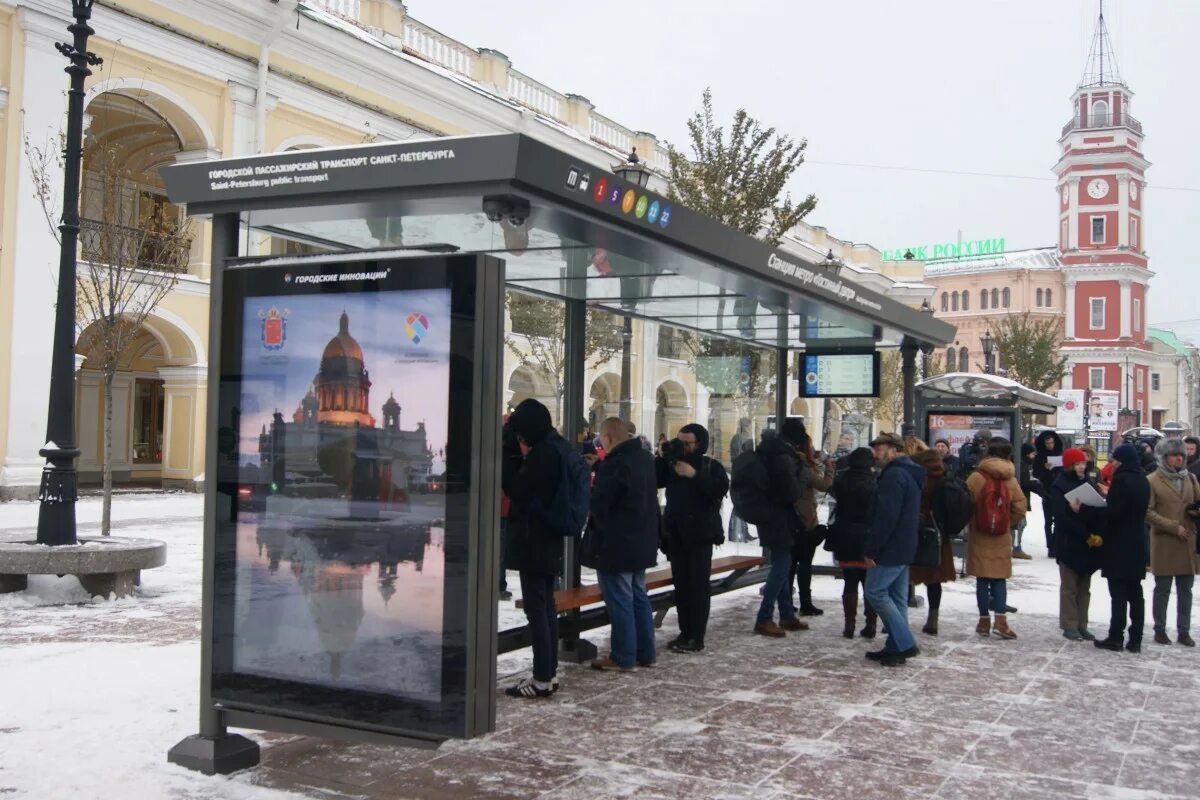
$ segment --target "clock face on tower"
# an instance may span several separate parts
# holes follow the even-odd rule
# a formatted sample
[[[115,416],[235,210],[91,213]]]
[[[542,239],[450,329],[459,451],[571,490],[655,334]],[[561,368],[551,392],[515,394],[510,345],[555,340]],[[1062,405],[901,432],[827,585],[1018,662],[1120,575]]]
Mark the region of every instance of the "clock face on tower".
[[[1132,200],[1137,201],[1139,192],[1138,184],[1135,182],[1131,181],[1129,186],[1130,196]]]
[[[1087,191],[1090,197],[1097,200],[1105,197],[1109,192],[1109,182],[1102,178],[1096,178],[1087,183]]]

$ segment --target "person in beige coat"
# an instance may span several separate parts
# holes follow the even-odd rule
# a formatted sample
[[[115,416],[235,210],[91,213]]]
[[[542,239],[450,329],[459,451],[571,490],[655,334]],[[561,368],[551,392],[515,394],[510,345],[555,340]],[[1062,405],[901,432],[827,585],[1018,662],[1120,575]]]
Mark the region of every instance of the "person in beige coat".
[[[1159,466],[1148,478],[1150,489],[1150,501],[1146,516],[1151,529],[1151,570],[1155,578],[1152,609],[1156,644],[1169,645],[1171,641],[1166,632],[1166,615],[1173,582],[1176,590],[1176,610],[1177,642],[1190,648],[1195,644],[1190,635],[1190,620],[1194,579],[1198,564],[1196,552],[1196,524],[1189,508],[1200,502],[1200,482],[1187,470],[1185,444],[1180,440],[1162,439],[1156,449]]]
[[[967,487],[976,505],[991,480],[1004,481],[1009,495],[1010,532],[996,535],[983,532],[974,518],[969,526],[967,560],[967,573],[976,577],[977,600],[980,618],[976,630],[978,634],[985,637],[994,631],[997,636],[1004,639],[1015,639],[1016,635],[1008,625],[1005,610],[1007,606],[1006,579],[1012,576],[1012,538],[1011,529],[1016,527],[1027,513],[1027,500],[1020,487],[1012,457],[1014,447],[1005,439],[995,436],[989,443],[986,456],[966,481]],[[994,627],[989,609],[993,604],[996,611]]]

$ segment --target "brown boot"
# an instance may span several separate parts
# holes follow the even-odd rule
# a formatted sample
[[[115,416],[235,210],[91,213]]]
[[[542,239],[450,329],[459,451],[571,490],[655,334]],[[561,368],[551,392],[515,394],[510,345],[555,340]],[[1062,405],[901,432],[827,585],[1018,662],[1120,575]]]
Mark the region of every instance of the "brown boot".
[[[774,638],[782,638],[786,636],[786,631],[784,630],[772,620],[766,620],[755,624],[753,631],[754,633]]]
[[[780,619],[779,627],[786,631],[804,631],[809,630],[809,625],[806,623],[796,618],[791,618],[789,619]]]
[[[1016,633],[1010,629],[1007,623],[1006,614],[1001,614],[997,613],[995,617],[994,633],[1000,638],[1009,640],[1018,638]]]
[[[991,619],[987,616],[981,616],[976,628],[977,634],[983,637],[986,637],[990,635],[991,627]]]

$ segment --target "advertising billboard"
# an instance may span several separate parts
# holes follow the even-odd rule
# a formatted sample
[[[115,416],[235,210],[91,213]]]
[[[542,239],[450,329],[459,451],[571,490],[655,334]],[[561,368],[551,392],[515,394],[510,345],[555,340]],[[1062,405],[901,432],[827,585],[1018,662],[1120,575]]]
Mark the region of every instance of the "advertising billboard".
[[[995,436],[1002,436],[1012,441],[1013,434],[1009,417],[986,413],[957,412],[944,414],[932,413],[927,416],[927,425],[926,429],[929,433],[929,445],[935,443],[940,439],[947,440],[953,453],[957,453],[959,448],[970,441],[980,432],[986,430]]]
[[[1086,391],[1076,389],[1061,389],[1056,392],[1056,396],[1063,402],[1057,413],[1056,422],[1056,427],[1061,430],[1081,431],[1084,427]]]
[[[1092,390],[1088,405],[1088,427],[1091,432],[1116,432],[1118,427],[1118,418],[1120,406],[1119,392],[1110,390]]]
[[[475,263],[469,257],[386,262],[336,262],[300,267],[245,266],[228,270],[224,276],[220,421],[233,435],[222,452],[221,489],[233,496],[231,513],[218,521],[212,692],[214,701],[252,710],[317,718],[434,738],[467,735],[467,559],[470,551],[471,389]]]

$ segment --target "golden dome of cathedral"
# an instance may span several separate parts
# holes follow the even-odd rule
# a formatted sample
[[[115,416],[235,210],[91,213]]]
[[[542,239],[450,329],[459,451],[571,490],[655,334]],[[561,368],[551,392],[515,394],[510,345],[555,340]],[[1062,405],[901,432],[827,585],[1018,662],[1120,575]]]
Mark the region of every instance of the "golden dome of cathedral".
[[[348,317],[344,310],[340,317],[338,334],[329,341],[324,350],[322,360],[343,358],[354,359],[363,362],[363,353],[361,347],[348,330]]]

